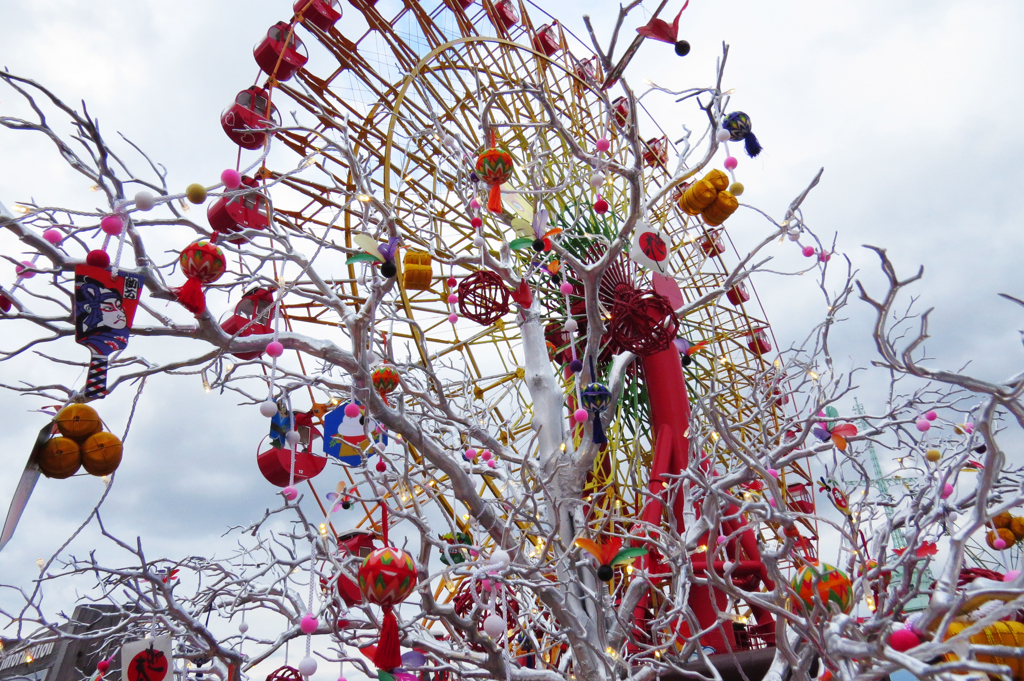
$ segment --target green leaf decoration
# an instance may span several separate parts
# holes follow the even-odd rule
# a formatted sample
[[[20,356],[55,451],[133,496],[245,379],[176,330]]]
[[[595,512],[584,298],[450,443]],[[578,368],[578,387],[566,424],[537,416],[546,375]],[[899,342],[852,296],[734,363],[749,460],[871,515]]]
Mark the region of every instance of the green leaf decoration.
[[[615,566],[624,565],[632,562],[635,558],[646,555],[648,552],[646,548],[627,548],[622,550],[615,556],[610,565],[614,567]]]
[[[361,262],[383,262],[383,259],[378,256],[374,256],[367,253],[358,253],[351,256],[346,260],[346,264],[353,264]]]
[[[394,681],[394,676],[388,672],[381,670],[377,670],[378,681]]]
[[[534,240],[535,239],[529,238],[518,238],[509,243],[511,250],[521,250],[531,246]]]

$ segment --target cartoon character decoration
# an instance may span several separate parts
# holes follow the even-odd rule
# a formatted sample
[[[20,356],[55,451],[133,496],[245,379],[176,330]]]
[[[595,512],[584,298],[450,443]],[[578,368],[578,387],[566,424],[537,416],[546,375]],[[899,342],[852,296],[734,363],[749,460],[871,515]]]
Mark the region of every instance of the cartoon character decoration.
[[[391,238],[387,244],[378,244],[371,236],[361,233],[355,233],[352,237],[353,242],[362,249],[364,253],[357,253],[351,256],[346,260],[346,264],[354,264],[360,262],[367,262],[380,266],[380,272],[383,277],[388,278],[396,277],[397,269],[394,259],[399,247],[399,238]]]
[[[842,613],[849,614],[853,603],[853,591],[852,584],[848,576],[836,567],[825,563],[804,565],[792,580],[791,586],[796,595],[792,602],[794,611],[801,614],[810,614],[816,606],[815,592],[826,610],[831,610],[833,605]]]
[[[501,185],[511,178],[514,167],[512,156],[508,151],[497,147],[491,147],[480,154],[475,164],[476,173],[480,180],[491,187],[487,204],[487,208],[491,213],[502,214],[502,198]]]
[[[618,537],[613,537],[599,544],[591,539],[581,537],[575,540],[575,545],[589,553],[598,561],[597,577],[602,581],[607,582],[613,578],[613,567],[623,567],[632,563],[636,558],[647,554],[647,548],[622,548],[622,539]]]
[[[187,277],[185,285],[174,291],[180,304],[197,316],[206,310],[206,302],[202,287],[218,280],[226,271],[226,261],[223,253],[219,247],[209,241],[201,240],[189,245],[180,252],[179,261],[182,272]]]
[[[834,419],[838,417],[838,412],[834,407],[828,406],[824,412],[819,412],[818,416],[826,417],[833,420],[817,423],[811,431],[817,438],[823,442],[827,442],[831,439],[836,447],[841,451],[846,451],[848,444],[847,439],[856,435],[858,431],[855,425],[848,423],[836,424]]]
[[[848,517],[851,513],[847,496],[834,480],[821,477],[819,480],[819,491],[828,493],[832,504],[841,512]]]
[[[336,459],[346,466],[357,467],[363,465],[364,453],[371,456],[376,453],[369,445],[365,422],[369,417],[360,403],[345,402],[326,414],[323,421],[326,435],[323,444],[324,454]],[[368,429],[372,433],[376,432],[376,424],[371,418]]]
[[[417,569],[411,555],[404,551],[393,547],[386,547],[376,550],[366,557],[358,572],[358,581],[360,590],[366,601],[382,606],[383,614],[380,638],[373,659],[375,665],[380,669],[387,671],[393,670],[402,664],[400,653],[400,634],[392,607],[406,599],[417,586]]]
[[[651,20],[645,25],[636,29],[638,33],[644,37],[674,45],[675,53],[679,56],[686,56],[690,51],[690,44],[685,40],[678,40],[679,23],[682,12],[687,8],[689,0],[687,0],[671,24],[661,19],[655,18]]]
[[[470,548],[473,544],[473,539],[470,534],[462,532],[454,533],[450,532],[445,534],[439,534],[439,538],[450,545],[446,548],[442,548],[440,560],[444,565],[455,565],[465,562],[467,558],[467,553],[476,554]]]
[[[137,274],[125,274],[121,276],[112,276],[106,269],[80,264],[75,271],[75,334],[76,342],[87,347],[92,355],[87,376],[84,396],[87,400],[106,396],[106,378],[109,355],[124,349],[127,345],[144,278]]]
[[[665,235],[659,230],[655,229],[646,223],[640,222],[634,231],[631,249],[629,255],[634,262],[655,272],[662,275],[668,275],[669,244]]]

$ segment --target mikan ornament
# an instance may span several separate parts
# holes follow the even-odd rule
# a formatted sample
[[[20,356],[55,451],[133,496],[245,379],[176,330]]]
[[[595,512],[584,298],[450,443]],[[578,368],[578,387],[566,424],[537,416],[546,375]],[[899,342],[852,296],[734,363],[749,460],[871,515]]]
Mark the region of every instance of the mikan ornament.
[[[49,440],[38,455],[37,464],[41,472],[48,477],[58,479],[64,479],[70,477],[81,468],[81,455],[79,446],[74,440],[64,437],[56,437]]]
[[[65,406],[57,415],[55,421],[58,429],[63,436],[75,440],[82,441],[101,430],[102,424],[96,410],[85,404],[75,403]]]
[[[371,378],[375,390],[384,398],[399,385],[399,375],[397,371],[393,366],[387,364],[383,364],[378,366],[373,370]]]
[[[794,611],[800,614],[810,614],[815,606],[815,588],[817,591],[818,597],[826,609],[830,609],[834,603],[842,613],[848,614],[852,607],[853,590],[851,582],[847,575],[837,568],[826,563],[820,563],[815,565],[805,565],[792,580],[791,586],[796,595],[793,604]]]
[[[991,549],[1002,550],[1014,545],[1017,540],[1010,528],[1002,527],[994,531],[988,532],[986,536],[986,542]],[[1001,545],[996,543],[1002,541]]]
[[[89,474],[101,477],[113,473],[119,466],[122,456],[122,443],[114,434],[106,432],[98,432],[88,438],[81,447],[81,453],[82,465]]]

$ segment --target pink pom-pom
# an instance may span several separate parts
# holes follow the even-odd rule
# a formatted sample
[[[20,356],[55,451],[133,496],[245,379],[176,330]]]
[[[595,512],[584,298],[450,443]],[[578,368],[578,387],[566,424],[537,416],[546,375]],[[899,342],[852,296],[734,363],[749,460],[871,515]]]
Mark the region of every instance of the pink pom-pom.
[[[776,479],[780,476],[780,471],[776,469],[772,468],[768,468],[770,469],[767,469],[767,473],[772,477]]]
[[[107,660],[102,660],[97,663],[96,670],[102,674],[104,674],[109,670],[110,666],[110,662]]]
[[[560,285],[560,289],[561,293],[566,294],[571,294],[573,290],[572,284],[567,281],[563,281]]]
[[[49,244],[55,245],[61,242],[63,238],[62,233],[58,230],[54,228],[50,228],[43,232],[43,237]]]
[[[493,455],[489,450],[483,450],[480,455],[482,459],[482,460],[486,461],[491,460],[491,459]]]
[[[931,426],[930,422],[924,418],[919,418],[916,422],[916,427],[919,431],[924,432],[928,431]]]
[[[470,208],[474,210],[478,210],[481,206],[481,205],[478,200],[474,197],[470,202]]]
[[[386,463],[382,459],[377,462],[375,467],[378,472],[382,473],[386,471],[387,467]]]
[[[476,458],[477,454],[477,450],[470,448],[465,451],[463,456],[466,461],[472,461]]]
[[[1009,582],[1013,581],[1021,574],[1021,570],[1010,570],[1004,575],[1003,580],[1005,582]]]
[[[276,358],[281,356],[284,352],[284,348],[283,344],[278,341],[272,341],[266,345],[266,353],[271,357]]]
[[[729,156],[724,160],[724,165],[727,170],[734,170],[738,165],[738,161],[735,157]]]
[[[102,268],[107,268],[110,263],[110,257],[105,251],[97,249],[89,252],[86,257],[86,263],[91,266]]]
[[[447,301],[448,299],[448,303],[453,304],[458,302],[458,295],[455,293],[453,293],[448,296]]]
[[[610,148],[610,140],[604,137],[597,139],[595,146],[598,152],[607,152]]]
[[[318,619],[308,612],[300,621],[300,630],[305,634],[312,634],[318,627]]]
[[[106,234],[112,236],[118,236],[123,230],[124,224],[120,216],[114,215],[108,215],[101,220],[101,230]]]
[[[723,545],[727,543],[728,542],[728,538],[724,536],[720,536],[716,540],[718,545]]]
[[[601,197],[599,196],[593,205],[594,211],[599,214],[603,214],[607,212],[609,208],[609,204]]]
[[[291,501],[297,498],[298,494],[297,490],[293,486],[288,486],[282,489],[282,493],[286,500]]]
[[[455,313],[451,313],[448,318],[449,322],[453,324],[455,324],[456,323],[458,319],[458,315]]]
[[[581,408],[574,411],[574,419],[578,422],[583,422],[587,420],[589,415],[586,409]]]
[[[889,638],[889,646],[900,652],[906,651],[919,645],[920,641],[919,637],[910,629],[905,628],[894,631]]]
[[[21,261],[23,262],[15,267],[15,272],[18,277],[29,279],[35,276],[34,272],[28,271],[35,265],[28,261]]]
[[[472,227],[479,229],[482,226],[483,222],[481,218],[479,217],[474,217],[471,219],[471,223]]]
[[[1006,548],[1006,541],[1000,537],[997,537],[993,542],[993,547],[998,550],[1002,550]]]
[[[805,246],[802,250],[802,254],[806,257],[812,257],[815,253],[815,249],[811,246]]]
[[[774,497],[769,497],[768,500],[769,505],[773,507],[776,507],[776,501]]]
[[[357,418],[360,414],[360,407],[352,401],[345,406],[344,413],[346,417],[351,418]]]
[[[819,261],[822,262],[828,262],[831,258],[831,253],[825,252],[824,251],[819,254]]]
[[[237,170],[228,168],[224,170],[221,174],[220,178],[226,189],[231,190],[237,189],[241,184],[241,175]]]
[[[491,469],[496,468],[496,460],[492,459],[488,461],[487,462],[488,467],[493,468]]]
[[[943,488],[941,496],[944,500],[952,495],[954,491],[954,486],[950,483],[946,483]]]
[[[929,411],[925,414],[925,418],[929,421],[935,421],[938,417],[937,413],[936,412],[932,410],[933,411]]]
[[[447,284],[449,288],[454,288],[457,284],[457,280],[453,277],[449,277],[448,281],[447,279]]]
[[[968,434],[972,434],[974,429],[974,424],[971,422],[966,422],[964,425],[964,429]]]

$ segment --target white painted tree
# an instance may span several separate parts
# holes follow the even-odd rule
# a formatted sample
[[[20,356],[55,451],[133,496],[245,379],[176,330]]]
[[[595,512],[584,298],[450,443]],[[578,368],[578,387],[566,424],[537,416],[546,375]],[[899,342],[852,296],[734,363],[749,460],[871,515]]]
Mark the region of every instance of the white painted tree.
[[[235,392],[246,409],[264,408],[280,422],[277,468],[283,501],[250,526],[233,530],[238,550],[227,560],[158,557],[103,530],[128,559],[118,567],[56,549],[20,608],[3,612],[23,646],[62,635],[41,597],[54,580],[97,580],[84,599],[121,608],[121,624],[80,634],[109,651],[148,632],[173,635],[183,676],[246,677],[295,639],[306,639],[305,675],[316,661],[342,661],[365,675],[407,673],[527,681],[635,679],[682,675],[749,677],[875,679],[902,668],[920,676],[1007,672],[1004,660],[1019,660],[1021,639],[1006,647],[968,639],[1018,611],[1024,579],[969,572],[973,540],[1023,501],[1020,469],[1008,464],[996,436],[1022,417],[1018,374],[1000,385],[926,367],[927,314],[896,313],[908,286],[879,248],[887,289],[858,292],[876,312],[877,366],[892,374],[892,392],[875,414],[846,414],[857,379],[834,366],[828,336],[860,286],[849,269],[838,283],[826,277],[832,253],[806,224],[800,206],[820,175],[777,218],[743,205],[760,219],[762,236],[746,254],[726,263],[721,228],[743,188],[713,166],[750,128],[728,110],[724,51],[712,86],[672,92],[694,108],[706,129],[677,142],[643,136],[643,111],[623,75],[643,36],[614,59],[618,34],[638,2],[622,9],[607,49],[592,35],[594,53],[579,59],[549,26],[502,24],[503,1],[472,17],[454,5],[410,14],[426,36],[442,11],[458,15],[463,36],[421,56],[404,54],[404,74],[364,107],[331,99],[329,86],[303,69],[290,87],[278,71],[263,93],[299,103],[290,126],[252,91],[238,103],[264,120],[224,123],[256,150],[246,164],[214,186],[173,194],[157,164],[137,176],[105,140],[94,120],[33,81],[3,72],[0,78],[31,105],[35,118],[0,117],[3,128],[48,136],[64,159],[107,199],[102,211],[18,203],[2,224],[32,258],[4,256],[21,274],[4,295],[6,387],[45,403],[76,404],[98,389],[34,383],[23,358],[85,368],[75,338],[74,272],[96,248],[103,219],[113,217],[110,273],[144,278],[132,336],[173,338],[181,356],[164,364],[149,361],[130,344],[110,356],[108,391],[138,389],[154,374],[200,374],[206,388]],[[806,250],[830,311],[804,341],[775,357],[742,289],[788,237]],[[376,668],[359,650],[375,645],[385,616],[353,591],[360,565],[359,542],[403,546],[416,564],[415,588],[396,612],[405,659]],[[206,283],[211,302],[194,314],[160,312],[149,300],[175,301],[178,258],[163,264],[148,243],[215,238],[229,272]],[[322,518],[310,518],[297,496],[308,443],[296,427],[324,427],[323,439],[358,465],[327,469],[343,481]],[[879,494],[864,460],[869,442],[899,450],[917,473],[917,488]],[[302,28],[367,82],[370,69],[353,63],[359,44],[304,15],[276,34],[284,45]],[[183,210],[186,201],[249,204],[267,219],[211,229]],[[515,169],[502,180],[503,206],[485,211],[488,169],[477,160],[490,148],[503,150]],[[851,583],[823,568],[824,591],[790,584],[795,574],[812,575],[819,531]],[[346,497],[366,513],[355,541],[327,510]],[[362,425],[334,437],[325,414],[349,406]],[[235,325],[222,325],[212,311],[235,297],[252,305]],[[813,501],[811,463],[842,513],[818,510]],[[400,18],[383,24],[369,5],[361,10],[375,39],[393,39]],[[666,260],[635,255],[644,231],[666,243]],[[74,147],[48,123],[53,111],[75,126]],[[939,544],[946,554],[934,585],[923,578]],[[411,276],[424,261],[439,268],[421,289]],[[925,595],[929,605],[905,627],[909,602]],[[668,41],[675,29],[650,22],[645,33]],[[386,249],[369,258],[377,243],[405,248],[405,259]],[[494,23],[498,37],[480,36],[481,17]],[[102,524],[102,500],[83,522]],[[898,530],[906,548],[896,554],[888,542]],[[397,378],[387,395],[382,365]],[[1016,536],[992,538],[1014,552]]]

